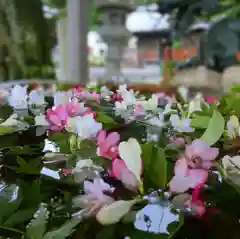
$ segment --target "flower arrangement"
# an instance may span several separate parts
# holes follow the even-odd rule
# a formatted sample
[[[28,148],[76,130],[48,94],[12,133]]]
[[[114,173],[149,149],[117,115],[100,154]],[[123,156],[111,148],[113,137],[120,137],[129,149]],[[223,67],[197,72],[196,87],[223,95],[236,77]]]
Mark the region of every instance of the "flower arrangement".
[[[0,199],[0,229],[2,238],[54,239],[75,238],[106,238],[180,238],[237,238],[240,231],[239,225],[240,215],[239,203],[240,183],[240,157],[238,153],[240,148],[239,97],[233,93],[225,96],[220,100],[209,98],[205,99],[201,94],[197,94],[193,99],[189,99],[187,90],[181,87],[178,94],[169,96],[162,93],[143,95],[122,85],[115,89],[109,89],[105,86],[94,90],[88,90],[77,87],[64,91],[57,91],[51,96],[46,96],[41,88],[34,89],[29,92],[27,88],[16,85],[8,94],[4,94],[5,99],[0,107]]]

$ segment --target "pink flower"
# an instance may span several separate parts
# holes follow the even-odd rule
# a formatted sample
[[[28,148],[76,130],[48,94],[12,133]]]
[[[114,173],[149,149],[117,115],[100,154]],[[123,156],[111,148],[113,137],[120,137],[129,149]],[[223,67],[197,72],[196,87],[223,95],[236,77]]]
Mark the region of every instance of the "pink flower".
[[[140,104],[136,104],[135,107],[135,115],[137,116],[141,116],[145,114],[145,113],[141,105]]]
[[[208,169],[212,167],[213,162],[218,155],[219,151],[218,148],[216,148],[212,147],[212,148],[203,141],[199,139],[192,141],[192,144],[186,146],[185,153],[186,158],[189,166],[192,168],[199,168]]]
[[[205,100],[207,104],[212,104],[220,102],[217,100],[219,99],[217,99],[213,97],[209,96],[205,98],[207,99]]]
[[[112,163],[112,168],[110,172],[110,175],[121,181],[126,188],[133,191],[136,191],[138,187],[138,183],[136,178],[134,174],[128,169],[124,161],[119,159],[114,159]]]
[[[89,107],[88,110],[83,114],[84,116],[87,115],[92,114],[94,119],[96,119],[97,115],[97,112],[93,112]]]
[[[183,137],[176,137],[174,138],[170,138],[170,142],[173,143],[184,143],[185,141]]]
[[[122,96],[119,94],[113,94],[111,98],[113,102],[114,100],[114,102],[117,101],[122,102],[123,100]]]
[[[206,170],[202,169],[189,169],[188,166],[186,158],[182,157],[183,158],[178,159],[175,165],[174,171],[175,175],[172,179],[169,184],[171,191],[178,193],[182,193],[186,191],[191,188],[196,188],[197,186],[205,184],[206,181],[208,176],[208,172]]]
[[[78,96],[82,98],[92,100],[96,100],[97,103],[100,103],[100,94],[94,92],[80,91],[82,92],[78,92]]]
[[[192,193],[191,206],[192,211],[198,215],[196,216],[202,217],[206,212],[207,211],[203,201],[200,198],[200,196],[203,185],[200,185],[198,186],[194,189]]]
[[[115,132],[110,133],[107,135],[106,131],[103,130],[98,134],[97,141],[98,146],[97,151],[97,155],[103,157],[111,159],[115,159],[117,157],[118,153],[118,144],[120,140],[120,136],[119,133]]]
[[[85,112],[86,112],[87,108],[85,106],[84,108],[84,103],[72,102],[68,104],[67,103],[66,108],[67,112],[70,117],[80,116],[81,115]]]
[[[85,216],[91,216],[96,215],[101,208],[106,205],[109,205],[114,202],[114,199],[111,197],[103,193],[109,192],[107,193],[111,193],[115,190],[110,185],[106,183],[100,178],[96,178],[93,182],[88,181],[84,181],[84,190],[86,195],[82,196],[80,196],[80,199],[84,199],[84,201],[86,205],[85,206],[88,210]]]
[[[46,113],[46,119],[50,124],[50,130],[57,132],[58,132],[62,131],[65,127],[67,122],[68,116],[66,109],[63,105],[59,105],[54,109],[48,109]]]

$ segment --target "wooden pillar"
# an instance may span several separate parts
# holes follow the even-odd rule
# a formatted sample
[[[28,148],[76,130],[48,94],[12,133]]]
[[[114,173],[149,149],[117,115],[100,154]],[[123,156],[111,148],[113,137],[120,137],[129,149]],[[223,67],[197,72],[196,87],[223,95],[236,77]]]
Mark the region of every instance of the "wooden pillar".
[[[68,78],[66,83],[71,84],[78,84],[83,86],[87,84],[89,79],[88,58],[88,47],[87,43],[88,27],[88,4],[89,0],[68,0],[67,10],[68,16]]]

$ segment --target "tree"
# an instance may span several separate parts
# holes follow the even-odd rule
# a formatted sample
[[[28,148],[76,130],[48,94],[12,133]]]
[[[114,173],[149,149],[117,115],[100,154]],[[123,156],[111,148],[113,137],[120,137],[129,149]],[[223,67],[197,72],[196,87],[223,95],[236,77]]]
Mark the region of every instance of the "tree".
[[[5,53],[6,52],[4,61],[9,63],[8,65],[8,69],[15,68],[10,71],[16,72],[15,73],[19,72],[21,77],[27,69],[27,65],[32,64],[39,67],[51,64],[50,51],[51,50],[49,22],[44,16],[43,8],[43,4],[41,0],[0,0],[1,17],[0,22],[1,26],[5,29],[5,33],[8,40],[1,47],[2,49],[6,49]]]

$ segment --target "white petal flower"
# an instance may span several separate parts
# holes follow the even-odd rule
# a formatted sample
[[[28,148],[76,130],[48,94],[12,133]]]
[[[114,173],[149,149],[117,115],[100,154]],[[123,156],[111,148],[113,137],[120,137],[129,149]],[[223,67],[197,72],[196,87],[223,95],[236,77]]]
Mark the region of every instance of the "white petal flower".
[[[189,103],[188,112],[189,117],[193,112],[199,111],[202,111],[201,106],[201,101],[199,99],[195,99],[193,101],[192,99]]]
[[[191,119],[187,118],[183,118],[181,119],[178,115],[174,114],[176,115],[171,115],[170,117],[170,121],[175,131],[182,133],[186,132],[187,133],[194,132],[195,129],[191,128],[190,123],[191,123]]]
[[[102,129],[102,124],[97,122],[94,118],[92,114],[90,114],[82,117],[78,117],[78,119],[76,122],[76,131],[81,140],[86,139],[88,139],[96,137],[97,133]]]
[[[46,102],[45,103],[44,93],[41,91],[34,90],[30,92],[29,97],[29,104],[32,105],[41,106],[45,104]]]
[[[13,127],[18,129],[19,130],[24,130],[28,128],[29,126],[30,125],[25,122],[21,122],[23,121],[18,120],[18,116],[17,114],[13,114],[1,124],[0,125],[1,126]]]
[[[153,94],[151,98],[149,100],[145,101],[144,101],[141,103],[140,103],[145,111],[149,111],[156,112],[158,111],[158,98],[156,94]]]
[[[35,125],[40,126],[49,126],[49,124],[45,117],[45,115],[38,115],[40,116],[35,116]]]
[[[117,102],[119,101],[115,102],[115,115],[118,116],[122,116],[127,110],[127,104],[126,106],[125,102]]]
[[[187,101],[188,97],[188,88],[187,88],[183,86],[182,86],[178,88],[178,92],[182,98],[186,101]]]
[[[227,133],[230,138],[233,139],[237,137],[238,136],[240,136],[239,131],[240,133],[240,126],[238,118],[234,115],[232,115],[228,121],[226,125],[227,129]]]
[[[61,91],[57,91],[59,92],[55,92],[54,95],[54,106],[56,106],[57,108],[57,106],[62,104],[63,105],[68,104],[70,100],[71,94],[69,92]]]
[[[104,86],[102,87],[101,87],[100,91],[102,99],[103,98],[104,98],[108,97],[111,93],[109,89],[105,86]]]
[[[127,106],[135,105],[136,103],[136,99],[133,91],[131,90],[132,91],[127,91],[121,94],[122,97],[124,102]]]
[[[8,101],[10,106],[11,106],[15,109],[26,109],[28,108],[27,99],[28,98],[27,91],[27,86],[23,87],[19,86],[21,85],[16,85],[11,91],[8,97]]]

